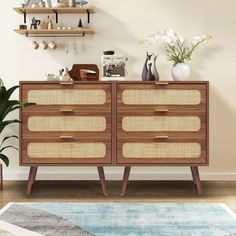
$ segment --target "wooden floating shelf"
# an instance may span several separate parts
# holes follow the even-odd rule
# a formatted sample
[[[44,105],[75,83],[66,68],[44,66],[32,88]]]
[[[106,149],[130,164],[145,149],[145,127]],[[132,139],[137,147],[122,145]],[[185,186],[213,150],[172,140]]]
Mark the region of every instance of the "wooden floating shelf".
[[[54,8],[46,8],[48,7],[42,8],[31,8],[27,7],[25,8],[13,8],[14,10],[20,14],[52,14],[56,12],[56,13],[61,14],[74,14],[90,13],[94,13],[94,8],[90,7],[86,8],[87,7],[72,7]]]
[[[30,36],[35,36],[35,37],[39,36],[43,36],[47,37],[48,36],[52,36],[52,35],[56,37],[58,36],[62,36],[63,38],[64,34],[66,36],[70,35],[69,36],[73,37],[73,35],[76,36],[81,35],[83,36],[87,34],[94,34],[94,32],[92,29],[84,28],[82,29],[64,29],[66,30],[60,29],[44,30],[43,28],[42,30],[36,29],[38,30],[32,29],[23,30],[15,29],[14,31],[19,34],[21,35]]]

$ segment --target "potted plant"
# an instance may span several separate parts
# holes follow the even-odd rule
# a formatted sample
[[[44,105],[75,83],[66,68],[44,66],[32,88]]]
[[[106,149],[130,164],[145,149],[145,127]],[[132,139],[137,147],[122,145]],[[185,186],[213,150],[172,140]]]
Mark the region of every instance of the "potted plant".
[[[163,46],[167,56],[167,60],[171,62],[173,66],[171,73],[174,80],[187,80],[190,76],[190,70],[189,66],[186,62],[191,60],[193,52],[203,43],[213,38],[210,35],[196,36],[189,40],[186,39],[181,35],[177,33],[171,29],[163,31],[159,31],[151,34],[140,42],[142,43],[157,44]]]
[[[30,105],[33,105],[33,103],[28,103],[24,104],[18,100],[10,100],[11,97],[15,90],[19,88],[19,86],[14,86],[7,90],[3,83],[3,82],[0,78],[0,136],[2,136],[3,130],[9,125],[15,123],[19,123],[21,122],[17,119],[7,119],[7,115],[15,110],[23,108]],[[5,164],[7,167],[9,164],[9,160],[8,156],[4,153],[6,149],[12,148],[18,150],[17,148],[11,145],[5,145],[6,141],[10,139],[17,139],[19,138],[15,135],[9,135],[11,136],[1,137],[2,141],[0,144],[0,158]]]

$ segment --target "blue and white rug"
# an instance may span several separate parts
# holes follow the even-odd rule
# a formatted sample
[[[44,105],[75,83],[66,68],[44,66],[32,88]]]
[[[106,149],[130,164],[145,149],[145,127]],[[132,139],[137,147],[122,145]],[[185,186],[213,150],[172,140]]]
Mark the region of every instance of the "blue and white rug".
[[[236,235],[236,214],[224,204],[210,203],[211,204],[188,203],[184,204],[170,203],[10,203],[0,211],[0,235],[7,235],[38,236],[42,235],[53,236],[144,236],[225,236]]]

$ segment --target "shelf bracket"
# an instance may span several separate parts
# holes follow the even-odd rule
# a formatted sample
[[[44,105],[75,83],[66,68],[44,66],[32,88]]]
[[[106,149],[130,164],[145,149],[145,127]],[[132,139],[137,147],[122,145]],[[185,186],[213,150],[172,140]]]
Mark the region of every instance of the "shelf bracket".
[[[56,16],[56,23],[58,23],[58,14],[57,10],[53,9],[54,12]]]
[[[90,12],[88,8],[87,10],[87,15],[88,23],[90,23]]]
[[[25,11],[21,10],[19,10],[23,13],[24,23],[25,25],[26,23],[27,18],[26,20],[27,16],[27,15]]]
[[[26,12],[22,13],[24,14],[24,24],[26,24]]]

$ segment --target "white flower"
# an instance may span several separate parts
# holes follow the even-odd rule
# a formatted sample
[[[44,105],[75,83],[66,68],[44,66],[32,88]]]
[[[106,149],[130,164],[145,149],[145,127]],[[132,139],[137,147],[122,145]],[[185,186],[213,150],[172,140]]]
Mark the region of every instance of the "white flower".
[[[145,41],[149,44],[155,44],[156,42],[155,37],[155,33],[150,34],[148,37],[147,37]]]
[[[160,39],[161,41],[166,43],[169,44],[173,44],[173,42],[170,37],[163,35],[165,36],[161,36]]]
[[[178,35],[177,38],[178,41],[182,44],[185,40],[183,36],[182,35]]]
[[[165,31],[165,35],[171,39],[171,41],[176,42],[177,38],[177,33],[175,32],[173,31],[175,30],[169,29]]]

